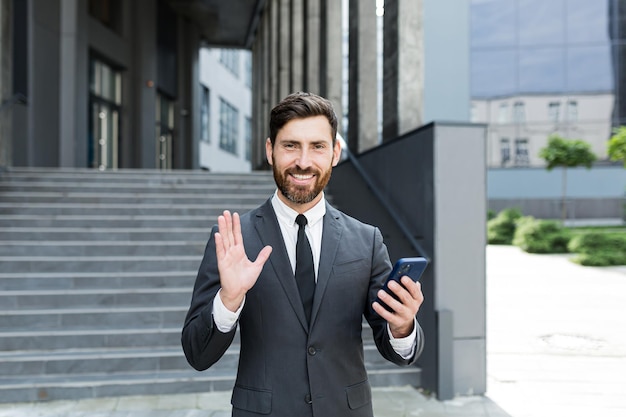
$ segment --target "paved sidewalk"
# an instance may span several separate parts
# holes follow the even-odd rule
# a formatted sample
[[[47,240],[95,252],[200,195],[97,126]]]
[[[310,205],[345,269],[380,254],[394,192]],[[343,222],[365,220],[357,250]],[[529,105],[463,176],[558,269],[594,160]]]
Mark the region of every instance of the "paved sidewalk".
[[[510,246],[487,246],[487,354],[488,391],[486,396],[461,397],[442,402],[427,397],[411,387],[373,389],[375,417],[411,417],[416,416],[439,417],[626,417],[626,267],[606,268],[589,268],[574,264],[563,255],[532,255]],[[157,396],[125,397],[27,404],[0,404],[0,417],[230,417],[230,392]]]
[[[216,393],[168,395],[164,396],[148,396],[90,399],[75,401],[55,401],[47,403],[23,404],[0,404],[0,417],[206,417],[231,417],[230,393]],[[418,416],[441,417],[510,417],[488,398],[480,396],[459,398],[455,400],[441,402],[424,396],[412,387],[402,387],[398,388],[377,388],[373,390],[375,417],[401,417]]]
[[[626,267],[593,268],[580,266],[568,260],[571,255],[546,255],[528,254],[513,246],[487,246],[487,328],[488,396],[514,417],[582,416],[607,417],[626,417]]]

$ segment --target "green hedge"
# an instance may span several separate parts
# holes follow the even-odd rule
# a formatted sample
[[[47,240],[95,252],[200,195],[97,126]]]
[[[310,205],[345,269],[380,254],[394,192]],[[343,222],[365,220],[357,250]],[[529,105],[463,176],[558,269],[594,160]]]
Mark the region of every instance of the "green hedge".
[[[579,254],[571,260],[586,266],[603,266],[626,265],[626,235],[597,232],[588,232],[576,236],[572,238],[568,246],[569,250]]]
[[[517,219],[522,217],[521,211],[516,208],[509,208],[503,210],[487,222],[487,239],[489,244],[502,244],[507,245],[511,244],[515,232]]]
[[[564,228],[560,222],[548,220],[538,220],[530,216],[520,218],[517,222],[517,225],[512,243],[527,252],[534,253],[567,253],[570,236],[568,229]]]

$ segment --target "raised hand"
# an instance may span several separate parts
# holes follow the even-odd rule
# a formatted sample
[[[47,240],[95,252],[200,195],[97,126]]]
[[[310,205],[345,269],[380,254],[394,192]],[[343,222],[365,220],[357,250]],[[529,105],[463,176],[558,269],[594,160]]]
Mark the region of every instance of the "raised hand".
[[[245,252],[239,216],[236,212],[232,215],[227,209],[218,219],[218,231],[215,235],[216,253],[221,286],[220,297],[225,307],[231,311],[236,311],[243,301],[245,295],[255,284],[265,263],[268,259],[272,251],[271,246],[265,246],[260,252],[254,262],[250,261]]]

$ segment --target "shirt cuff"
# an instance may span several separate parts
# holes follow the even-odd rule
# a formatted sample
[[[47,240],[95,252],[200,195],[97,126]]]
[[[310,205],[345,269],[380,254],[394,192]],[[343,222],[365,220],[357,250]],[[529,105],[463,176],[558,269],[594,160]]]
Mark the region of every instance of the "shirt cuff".
[[[414,324],[412,333],[407,336],[403,338],[394,338],[391,333],[388,323],[387,325],[387,329],[390,339],[390,343],[395,352],[399,355],[406,360],[410,359],[414,355],[416,344],[416,337],[417,321],[418,320],[414,319]]]
[[[239,318],[241,312],[245,303],[245,297],[241,305],[236,312],[232,312],[225,307],[221,299],[220,292],[221,294],[221,288],[214,299],[213,306],[213,317],[215,324],[220,332],[225,333],[232,331],[235,327]]]

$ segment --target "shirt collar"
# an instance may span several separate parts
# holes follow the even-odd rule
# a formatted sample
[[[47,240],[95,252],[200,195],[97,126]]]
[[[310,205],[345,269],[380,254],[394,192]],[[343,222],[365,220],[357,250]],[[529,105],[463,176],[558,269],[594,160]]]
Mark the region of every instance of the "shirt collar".
[[[271,200],[272,205],[279,221],[292,226],[296,224],[295,220],[298,214],[296,211],[289,207],[283,202],[282,202],[278,196],[278,190],[276,190]],[[326,211],[325,196],[322,190],[322,198],[316,205],[304,213],[303,213],[307,219],[307,224],[311,227],[313,226],[322,219]]]

